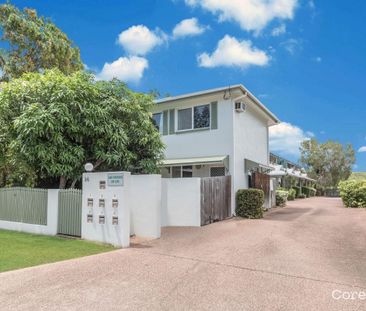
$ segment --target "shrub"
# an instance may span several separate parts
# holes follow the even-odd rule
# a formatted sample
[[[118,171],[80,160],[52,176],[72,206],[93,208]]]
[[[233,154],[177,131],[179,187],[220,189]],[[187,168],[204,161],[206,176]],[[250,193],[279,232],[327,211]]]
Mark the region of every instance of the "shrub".
[[[262,218],[263,215],[264,194],[263,190],[257,189],[242,189],[237,191],[236,204],[236,215],[242,217],[255,219]]]
[[[303,186],[301,190],[301,191],[306,197],[310,197],[310,192],[309,187]]]
[[[291,189],[288,190],[288,198],[286,198],[290,201],[295,200],[296,196],[296,190],[291,188]]]
[[[302,186],[302,193],[306,195],[306,197],[311,197],[315,196],[316,192],[316,189],[309,187],[304,186],[303,188]]]
[[[289,192],[288,191],[280,190],[276,190],[276,205],[279,206],[285,206],[287,201]]]
[[[361,207],[366,208],[366,180],[362,181],[353,180],[350,180],[346,181],[340,182],[339,187],[340,195],[346,207]]]
[[[301,193],[301,188],[297,186],[293,186],[292,189],[294,189],[296,192],[296,198],[298,198]]]
[[[306,198],[306,195],[302,193],[300,193],[298,197],[299,199],[303,199]]]

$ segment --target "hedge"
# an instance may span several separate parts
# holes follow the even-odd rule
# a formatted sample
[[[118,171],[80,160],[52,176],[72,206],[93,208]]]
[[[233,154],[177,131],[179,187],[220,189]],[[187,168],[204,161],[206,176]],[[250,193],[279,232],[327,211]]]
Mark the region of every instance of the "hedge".
[[[296,196],[296,190],[292,188],[288,190],[288,198],[286,198],[290,201],[295,200]]]
[[[300,193],[298,197],[299,199],[303,199],[306,198],[306,195],[302,193]]]
[[[281,206],[281,207],[286,205],[287,200],[289,192],[284,190],[276,190],[276,206]]]
[[[356,181],[358,180],[350,180],[346,181],[340,182],[339,187],[340,195],[346,207],[362,208],[366,208],[366,180]]]
[[[298,198],[301,193],[301,188],[297,186],[293,186],[292,189],[294,189],[296,192],[296,198]]]
[[[314,188],[303,186],[302,189],[302,193],[306,195],[306,197],[311,197],[315,196],[316,192],[316,189]]]
[[[237,191],[236,201],[236,215],[241,217],[255,219],[262,218],[263,216],[264,193],[263,190],[257,189],[242,189]]]

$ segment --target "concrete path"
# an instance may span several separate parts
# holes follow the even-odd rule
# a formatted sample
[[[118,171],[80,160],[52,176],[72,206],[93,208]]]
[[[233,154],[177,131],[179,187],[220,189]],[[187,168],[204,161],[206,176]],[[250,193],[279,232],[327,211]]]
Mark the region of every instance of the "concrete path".
[[[337,298],[343,293],[347,299],[349,291],[358,293],[366,290],[366,209],[344,209],[339,199],[313,198],[291,202],[287,207],[274,209],[261,220],[251,220],[233,219],[200,228],[166,228],[161,239],[134,245],[129,249],[15,271],[0,274],[0,310],[198,310],[366,310],[366,300],[332,299],[333,290]]]

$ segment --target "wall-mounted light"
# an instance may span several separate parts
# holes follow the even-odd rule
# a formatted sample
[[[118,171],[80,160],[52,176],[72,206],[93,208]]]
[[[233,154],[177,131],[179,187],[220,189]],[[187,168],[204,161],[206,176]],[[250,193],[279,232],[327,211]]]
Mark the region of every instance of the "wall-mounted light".
[[[85,171],[89,172],[93,171],[94,167],[92,163],[86,163],[84,166]]]

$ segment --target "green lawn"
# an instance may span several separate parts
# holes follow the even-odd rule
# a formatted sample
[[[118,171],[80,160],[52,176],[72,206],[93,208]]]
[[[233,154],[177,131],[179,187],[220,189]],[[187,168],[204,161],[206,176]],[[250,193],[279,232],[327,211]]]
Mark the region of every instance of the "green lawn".
[[[350,177],[349,179],[359,180],[363,180],[366,179],[366,172],[353,172]]]
[[[0,272],[38,265],[48,263],[100,253],[110,251],[115,249],[113,246],[88,242],[83,240],[37,235],[4,230],[0,230]]]

